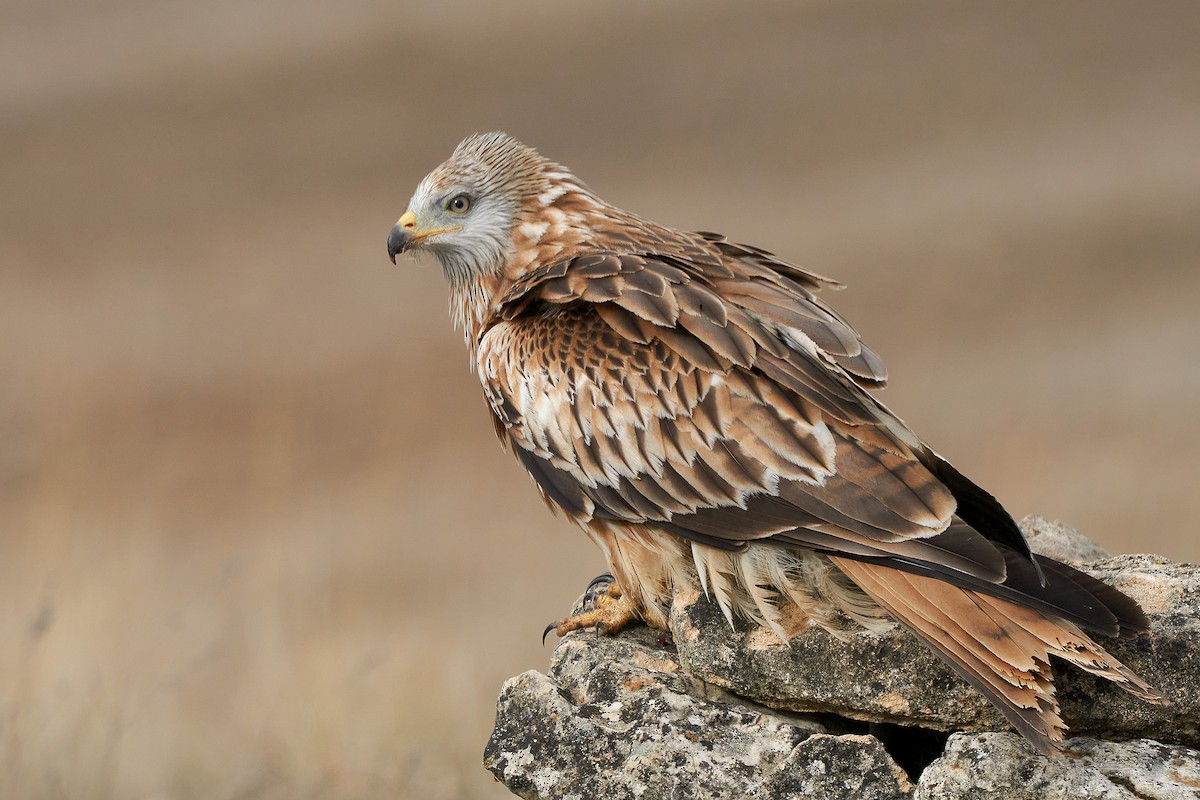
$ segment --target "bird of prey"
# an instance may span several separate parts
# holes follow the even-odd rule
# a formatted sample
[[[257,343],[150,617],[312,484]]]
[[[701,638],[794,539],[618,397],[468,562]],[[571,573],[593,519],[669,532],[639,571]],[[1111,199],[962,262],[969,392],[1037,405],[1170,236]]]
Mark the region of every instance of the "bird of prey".
[[[388,238],[388,255],[424,250],[436,256],[450,286],[450,315],[463,332],[498,435],[535,481],[547,503],[578,524],[603,552],[615,582],[591,607],[556,624],[559,635],[586,626],[613,633],[635,618],[665,630],[673,594],[700,589],[715,599],[731,625],[738,616],[769,627],[785,641],[811,623],[839,634],[850,624],[878,627],[897,619],[987,697],[1037,749],[1050,753],[1064,737],[1048,659],[1052,654],[1153,703],[1162,697],[1088,635],[1131,636],[1147,629],[1147,617],[1131,598],[1076,569],[1031,552],[1015,522],[995,498],[958,472],[869,392],[887,381],[884,363],[816,292],[835,282],[717,233],[675,231],[608,204],[565,168],[503,133],[471,135],[420,183]]]

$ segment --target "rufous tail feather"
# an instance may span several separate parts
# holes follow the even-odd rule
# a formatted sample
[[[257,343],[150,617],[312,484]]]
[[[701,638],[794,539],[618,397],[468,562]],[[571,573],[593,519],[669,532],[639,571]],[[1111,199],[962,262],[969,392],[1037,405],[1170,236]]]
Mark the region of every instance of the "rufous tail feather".
[[[830,558],[836,565],[871,597],[918,636],[966,680],[982,692],[1039,751],[1049,753],[1059,746],[1066,726],[1061,718],[1049,663],[1051,654],[1115,684],[1147,702],[1162,703],[1164,698],[1072,623],[1012,603],[928,577],[841,557]]]

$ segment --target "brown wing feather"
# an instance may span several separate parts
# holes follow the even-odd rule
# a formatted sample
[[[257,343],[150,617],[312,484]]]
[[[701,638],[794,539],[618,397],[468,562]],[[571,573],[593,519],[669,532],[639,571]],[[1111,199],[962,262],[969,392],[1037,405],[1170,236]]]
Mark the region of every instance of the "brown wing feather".
[[[946,545],[921,543],[948,527],[956,507],[954,498],[907,447],[885,429],[886,422],[848,376],[818,350],[796,350],[782,331],[771,333],[759,320],[677,266],[645,256],[581,258],[579,268],[545,267],[543,281],[526,280],[523,294],[510,297],[480,348],[480,373],[493,406],[516,446],[546,460],[578,482],[597,507],[628,522],[669,522],[687,538],[728,541],[730,548],[799,528],[845,530],[849,538],[882,542],[913,541],[904,547],[870,551],[936,559],[949,553]],[[761,530],[740,513],[759,498],[773,498],[776,522]],[[797,381],[813,388],[807,397],[758,368],[762,363],[791,365]],[[611,300],[588,303],[590,281],[604,280],[608,298],[616,281],[632,278]],[[981,560],[974,554],[972,574],[995,578],[1004,563],[993,553]],[[950,562],[962,566],[963,554],[955,553]]]

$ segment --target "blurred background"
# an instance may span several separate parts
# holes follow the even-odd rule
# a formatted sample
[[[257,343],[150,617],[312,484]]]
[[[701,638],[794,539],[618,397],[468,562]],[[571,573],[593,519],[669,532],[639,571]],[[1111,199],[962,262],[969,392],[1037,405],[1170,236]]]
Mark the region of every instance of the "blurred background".
[[[545,511],[528,478],[499,450],[433,262],[387,263],[384,240],[418,180],[470,132],[504,129],[572,168],[607,200],[669,225],[721,231],[848,283],[832,300],[888,361],[893,379],[883,398],[947,457],[1021,516],[1033,512],[1068,522],[1115,551],[1154,551],[1180,561],[1200,558],[1196,456],[1200,448],[1200,4],[1184,2],[884,2],[505,3],[86,0],[0,0],[0,797],[11,798],[503,798],[479,763],[502,680],[549,661],[538,637],[604,565],[584,536]]]

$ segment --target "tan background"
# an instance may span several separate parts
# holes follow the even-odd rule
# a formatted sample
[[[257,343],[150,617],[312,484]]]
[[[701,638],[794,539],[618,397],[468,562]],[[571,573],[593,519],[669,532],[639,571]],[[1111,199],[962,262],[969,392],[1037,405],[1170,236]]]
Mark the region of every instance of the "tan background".
[[[384,239],[418,179],[470,131],[503,128],[573,168],[607,199],[671,225],[722,231],[849,283],[833,300],[889,362],[894,381],[884,398],[926,438],[1021,516],[1032,511],[1068,521],[1115,550],[1156,551],[1177,559],[1200,558],[1196,456],[1200,448],[1200,4],[1180,3],[589,3],[205,2],[0,2],[0,767],[0,797],[13,798],[503,797],[479,764],[501,680],[548,661],[537,637],[603,565],[583,537],[546,513],[526,477],[498,450],[459,339],[445,318],[445,289],[434,264],[386,261]]]

